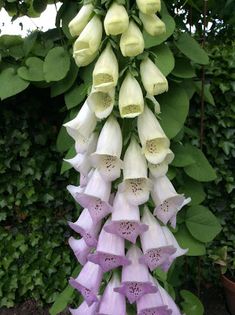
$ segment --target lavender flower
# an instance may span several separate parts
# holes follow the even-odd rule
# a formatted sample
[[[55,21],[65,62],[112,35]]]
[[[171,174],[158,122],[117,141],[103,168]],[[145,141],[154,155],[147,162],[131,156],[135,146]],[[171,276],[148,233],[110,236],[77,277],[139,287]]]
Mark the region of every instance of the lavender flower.
[[[87,245],[84,239],[82,238],[78,240],[72,237],[70,237],[68,241],[69,243],[69,245],[73,251],[78,261],[81,265],[84,265],[87,261],[87,257],[91,250],[92,249],[88,246]]]

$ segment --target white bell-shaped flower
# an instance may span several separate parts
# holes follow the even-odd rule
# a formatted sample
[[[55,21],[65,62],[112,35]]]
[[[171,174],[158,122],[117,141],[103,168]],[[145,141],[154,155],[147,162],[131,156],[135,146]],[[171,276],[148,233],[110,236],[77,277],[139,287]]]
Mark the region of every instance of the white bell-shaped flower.
[[[174,153],[169,149],[168,148],[167,153],[165,158],[161,163],[157,164],[148,163],[148,165],[150,172],[151,175],[156,178],[164,175],[168,172],[168,168],[169,164],[173,161],[174,157]]]
[[[115,88],[111,88],[111,90],[106,92],[96,90],[93,86],[91,93],[88,98],[87,101],[90,108],[95,114],[96,118],[103,119],[109,116],[113,110],[115,98]]]
[[[140,12],[139,15],[140,18],[143,24],[145,31],[152,36],[157,36],[166,33],[166,28],[165,24],[158,16],[154,14],[150,15],[145,14]]]
[[[144,111],[138,118],[137,122],[138,132],[143,151],[146,158],[150,163],[155,164],[161,163],[165,158],[168,153],[170,142],[161,127],[157,119],[150,109],[145,105]]]
[[[95,7],[91,4],[86,4],[88,5],[83,5],[82,7],[76,16],[70,21],[69,25],[68,25],[71,36],[75,37],[76,36],[80,35],[80,34],[85,27],[89,21],[94,8]]]
[[[96,126],[97,122],[96,116],[94,114],[90,109],[86,100],[85,102],[78,113],[76,117],[70,121],[64,124],[69,135],[75,140],[77,147],[79,147],[79,153],[83,153],[87,150],[89,143],[89,141],[90,137]]]
[[[124,6],[114,2],[108,10],[104,20],[104,25],[105,31],[107,35],[118,35],[123,33],[127,30],[129,23],[129,19],[128,14]]]
[[[117,85],[119,75],[118,62],[116,57],[112,49],[110,44],[108,44],[105,49],[101,54],[99,58],[96,63],[93,73],[93,86],[97,91],[101,91],[106,92],[113,88]]]
[[[105,180],[112,181],[120,177],[120,171],[122,166],[122,162],[120,159],[122,148],[122,135],[120,127],[117,121],[114,117],[109,117],[102,129],[98,141],[96,151],[91,155],[91,159],[93,164],[98,170],[101,175]]]
[[[144,108],[144,100],[142,90],[139,83],[138,82],[130,73],[128,73],[125,78],[121,86],[119,94],[119,108],[120,114],[122,118],[133,118],[139,115],[143,112]]]
[[[145,45],[144,42],[143,34],[135,23],[136,22],[130,21],[128,28],[122,35],[120,41],[120,48],[123,56],[126,57],[133,57],[143,53]]]
[[[103,29],[101,20],[95,15],[89,22],[83,30],[80,35],[75,42],[73,48],[73,54],[76,61],[79,67],[79,60],[83,61],[83,64],[80,66],[84,66],[85,64],[89,64],[89,60],[91,63],[95,58],[100,45],[101,44],[102,34]]]
[[[80,67],[84,67],[88,65],[93,62],[96,58],[98,54],[98,52],[95,52],[95,53],[91,55],[81,54],[78,52],[78,53],[74,51],[73,53],[73,57],[77,66]]]
[[[147,93],[151,95],[158,95],[168,91],[168,81],[158,68],[151,60],[150,58],[146,58],[141,62],[140,67],[140,71],[142,82]]]
[[[147,15],[153,14],[160,11],[161,9],[161,0],[136,0],[137,5],[139,9],[142,13],[149,14]]]
[[[124,157],[123,178],[123,182],[120,186],[120,190],[125,196],[128,202],[134,205],[139,205],[145,203],[149,199],[149,195],[151,187],[151,183],[147,176],[147,163],[145,157],[142,152],[141,148],[133,137],[130,144],[127,149]]]

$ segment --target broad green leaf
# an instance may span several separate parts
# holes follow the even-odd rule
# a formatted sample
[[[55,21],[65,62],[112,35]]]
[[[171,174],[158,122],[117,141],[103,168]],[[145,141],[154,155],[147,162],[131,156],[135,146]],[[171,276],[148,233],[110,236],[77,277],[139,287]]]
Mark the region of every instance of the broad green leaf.
[[[181,302],[181,305],[183,310],[186,315],[203,315],[204,313],[204,309],[203,305],[197,296],[192,293],[189,291],[186,290],[182,290],[181,289],[180,294],[184,300],[184,301]]]
[[[74,18],[78,11],[78,8],[77,3],[69,2],[67,3],[65,3],[65,8],[62,13],[61,15],[62,25],[62,29],[67,38],[72,38],[72,36],[70,34],[68,26],[70,21]]]
[[[60,130],[57,138],[56,145],[58,151],[63,153],[70,149],[71,145],[72,147],[74,143],[74,141],[68,134],[65,127],[62,126]]]
[[[85,84],[83,83],[79,85],[76,84],[70,91],[65,94],[65,103],[68,109],[71,109],[75,107],[81,103],[85,98],[87,94],[87,92],[88,86]]]
[[[191,100],[191,99],[196,91],[196,90],[193,80],[187,79],[185,81],[184,79],[182,83],[181,81],[181,87],[184,88],[190,100]]]
[[[56,315],[65,310],[72,298],[74,291],[74,290],[69,284],[60,294],[52,306],[49,310],[50,315]],[[78,275],[79,271],[81,268],[79,265],[74,271],[72,275],[74,277],[76,277]]]
[[[212,181],[216,179],[216,174],[214,170],[210,164],[201,150],[187,143],[185,147],[188,152],[193,158],[195,162],[196,163],[186,166],[184,169],[187,175],[192,178],[200,182],[207,182]]]
[[[210,84],[205,84],[204,87],[204,97],[205,101],[212,105],[216,105],[215,104],[214,98],[210,90]],[[194,82],[194,83],[196,90],[199,95],[200,97],[202,93],[202,83],[200,82]]]
[[[11,68],[7,68],[1,72],[0,75],[0,96],[1,100],[3,100],[7,98],[17,94],[24,90],[29,86],[29,82],[26,81],[20,78],[17,74],[15,69]]]
[[[69,159],[74,157],[76,155],[75,146],[71,146],[71,147],[67,153],[65,157],[65,159]],[[72,168],[72,167],[68,162],[64,161],[63,162],[61,168],[61,169],[60,173],[62,174],[68,170]]]
[[[202,242],[209,242],[213,240],[217,234],[221,231],[221,227],[217,219],[211,211],[207,208],[203,206],[199,205],[195,205],[188,208],[186,214],[186,225],[193,237]]]
[[[67,74],[69,70],[70,66],[70,57],[67,51],[62,47],[55,47],[49,51],[45,59],[43,69],[46,81],[49,82],[62,80]]]
[[[188,152],[186,147],[182,145],[178,144],[173,144],[171,148],[175,155],[175,157],[172,163],[172,166],[179,167],[184,167],[191,164],[195,163],[193,156]]]
[[[152,36],[148,34],[144,31],[143,33],[145,42],[145,48],[147,49],[161,44],[169,38],[173,33],[175,29],[175,22],[173,18],[169,15],[165,15],[162,17],[162,21],[165,23],[166,27],[166,33],[162,35],[156,36]]]
[[[183,224],[181,225],[180,225],[178,230],[174,235],[176,238],[179,244],[182,248],[186,249],[188,248],[187,256],[201,256],[206,254],[206,249],[204,244],[193,237],[189,232],[184,224]]]
[[[189,100],[187,95],[185,91],[181,88],[175,85],[171,85],[168,92],[158,96],[158,100],[161,106],[160,122],[166,134],[170,139],[176,136],[183,126],[185,121],[188,114],[189,106]]]
[[[30,81],[42,81],[44,80],[43,67],[43,62],[40,58],[34,57],[30,57],[25,61],[26,66],[20,67],[17,72],[20,77],[25,80]]]
[[[208,55],[205,51],[198,43],[194,38],[187,33],[181,33],[178,38],[175,42],[176,47],[186,56],[191,60],[195,62],[196,63],[205,65],[209,63],[209,59]]]
[[[172,73],[175,76],[181,78],[192,78],[196,76],[195,70],[194,69],[191,64],[189,60],[185,58],[177,58],[175,61],[175,66]]]
[[[167,76],[173,69],[175,64],[174,57],[174,56],[167,44],[162,44],[150,50],[156,55],[155,62],[155,63],[164,75]]]
[[[37,39],[39,33],[38,31],[34,31],[24,39],[23,48],[24,51],[26,56],[30,53]]]
[[[201,183],[194,180],[190,178],[185,176],[183,180],[183,185],[178,189],[179,193],[184,193],[187,197],[191,197],[192,201],[191,199],[190,205],[197,205],[204,201],[206,195],[204,191],[203,186]]]
[[[47,0],[33,0],[33,8],[36,12],[41,13],[46,9],[47,5]]]
[[[77,77],[78,72],[78,68],[73,60],[72,59],[70,69],[65,78],[60,81],[54,83],[51,87],[51,97],[54,97],[64,93],[70,89],[74,83]]]

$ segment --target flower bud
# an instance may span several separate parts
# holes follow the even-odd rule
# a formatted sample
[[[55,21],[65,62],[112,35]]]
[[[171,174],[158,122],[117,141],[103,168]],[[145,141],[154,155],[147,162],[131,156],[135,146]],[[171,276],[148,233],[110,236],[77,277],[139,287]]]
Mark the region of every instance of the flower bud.
[[[136,56],[140,54],[144,51],[145,44],[144,43],[144,39],[142,33],[136,24],[132,21],[131,21],[127,30],[122,34],[120,42],[120,46],[122,54],[125,57],[132,57]]]
[[[112,50],[111,45],[107,45],[107,46],[100,56],[97,62],[96,63],[93,73],[93,86],[96,90],[101,91],[107,91],[116,86],[117,84],[119,74],[118,67],[118,63],[115,55]]]
[[[77,40],[75,41],[73,49],[73,54],[76,62],[78,66],[83,66],[88,64],[94,60],[97,52],[101,43],[102,35],[102,24],[100,20],[97,16],[94,16],[89,22],[83,30]]]
[[[142,13],[150,15],[151,14],[153,14],[161,10],[161,0],[136,0],[137,5],[139,9]]]
[[[147,58],[141,62],[140,67],[140,71],[142,82],[146,91],[151,95],[158,95],[168,91],[168,81],[155,64],[148,58]]]
[[[92,4],[86,4],[88,5],[83,5],[82,7],[76,16],[70,21],[69,25],[68,25],[71,36],[74,37],[80,35],[80,34],[85,27],[89,21],[94,8]]]
[[[143,94],[140,86],[137,80],[129,73],[128,73],[125,78],[121,86],[119,94],[119,108],[120,114],[122,118],[131,118],[135,117],[139,115],[143,112],[144,108],[144,103]]]
[[[129,18],[126,10],[125,7],[114,2],[109,9],[105,17],[104,21],[104,25],[105,31],[107,35],[116,35],[124,33],[127,29],[129,24]]]
[[[164,34],[166,31],[166,27],[164,22],[156,15],[155,14],[151,15],[147,15],[140,12],[139,16],[143,24],[145,31],[152,36],[155,36]]]

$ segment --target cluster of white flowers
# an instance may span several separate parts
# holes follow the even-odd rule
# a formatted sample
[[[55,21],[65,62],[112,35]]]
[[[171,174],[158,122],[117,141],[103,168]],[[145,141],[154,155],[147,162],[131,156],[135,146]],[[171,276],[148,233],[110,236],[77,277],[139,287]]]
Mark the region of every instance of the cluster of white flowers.
[[[78,260],[84,267],[76,279],[71,278],[70,284],[80,292],[86,301],[76,310],[71,310],[72,314],[99,314],[126,315],[125,297],[132,303],[136,302],[138,315],[149,314],[166,314],[180,315],[179,310],[170,297],[151,276],[150,272],[158,267],[167,271],[176,257],[183,255],[187,251],[180,248],[174,236],[167,226],[168,222],[175,228],[177,212],[191,200],[177,193],[167,176],[168,166],[175,157],[170,148],[170,142],[163,130],[155,114],[146,103],[149,99],[158,106],[155,96],[168,91],[168,81],[147,54],[138,61],[138,76],[134,76],[128,68],[122,77],[116,51],[109,40],[103,51],[99,54],[104,28],[106,36],[115,36],[120,42],[120,51],[123,56],[132,58],[144,53],[145,45],[142,32],[133,19],[129,18],[126,8],[114,1],[109,8],[103,21],[95,12],[93,4],[85,4],[69,25],[72,36],[78,36],[73,46],[73,56],[79,68],[85,66],[96,60],[92,75],[92,86],[91,91],[76,117],[64,125],[68,133],[75,141],[76,157],[67,160],[80,174],[80,186],[69,185],[68,190],[74,198],[84,209],[76,222],[70,222],[70,227],[83,237],[78,241],[71,237],[69,242]],[[146,32],[154,37],[166,32],[165,25],[156,14],[161,8],[160,0],[136,0],[136,5],[139,10],[139,17]],[[129,119],[130,123],[134,117],[137,122],[136,135],[131,136],[124,153],[122,144],[127,142],[123,137],[120,125],[121,119]],[[122,266],[122,279],[114,275],[102,297],[98,296],[103,273],[114,269]],[[139,236],[142,250],[133,244],[126,253],[125,240],[135,244]],[[151,196],[156,206],[152,214],[146,204]],[[105,120],[99,135],[95,130],[98,122]],[[117,192],[112,192],[112,182],[119,179]],[[119,109],[119,118],[113,114],[116,105]],[[145,204],[141,215],[140,206]],[[109,215],[105,223],[102,221]]]

